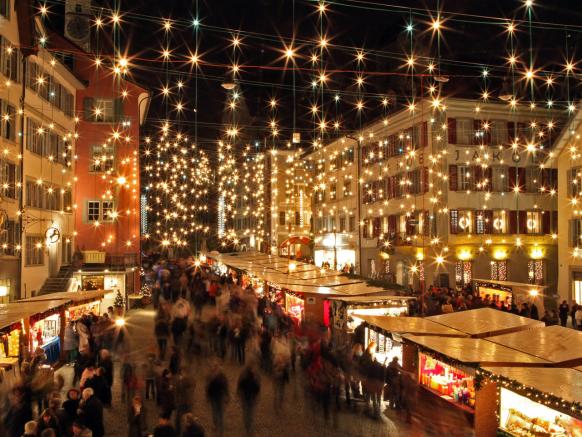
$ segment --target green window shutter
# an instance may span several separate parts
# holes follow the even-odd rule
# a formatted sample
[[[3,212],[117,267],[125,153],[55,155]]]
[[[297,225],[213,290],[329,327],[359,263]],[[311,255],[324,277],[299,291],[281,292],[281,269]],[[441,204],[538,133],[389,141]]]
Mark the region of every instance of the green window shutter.
[[[94,99],[89,97],[85,97],[83,101],[84,116],[85,120],[90,121],[94,121],[93,114]]]
[[[116,98],[114,101],[114,121],[119,122],[123,117],[123,102],[121,98]]]

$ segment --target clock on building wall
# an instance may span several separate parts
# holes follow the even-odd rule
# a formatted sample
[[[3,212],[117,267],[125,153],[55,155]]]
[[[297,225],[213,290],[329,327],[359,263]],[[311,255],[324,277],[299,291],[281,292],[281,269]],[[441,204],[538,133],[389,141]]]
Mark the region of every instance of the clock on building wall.
[[[89,27],[87,18],[80,16],[70,16],[66,25],[66,30],[69,36],[73,39],[78,40],[82,40],[86,39],[89,34]]]
[[[60,230],[55,226],[51,226],[46,230],[45,235],[46,240],[48,244],[53,244],[57,243],[60,239],[61,235]]]

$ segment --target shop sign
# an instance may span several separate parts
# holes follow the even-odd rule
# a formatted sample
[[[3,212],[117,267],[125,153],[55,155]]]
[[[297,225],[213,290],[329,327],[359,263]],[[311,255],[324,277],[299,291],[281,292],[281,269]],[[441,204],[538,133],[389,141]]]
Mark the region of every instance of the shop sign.
[[[306,300],[306,304],[310,304],[312,305],[316,303],[316,299],[313,297],[307,297]]]

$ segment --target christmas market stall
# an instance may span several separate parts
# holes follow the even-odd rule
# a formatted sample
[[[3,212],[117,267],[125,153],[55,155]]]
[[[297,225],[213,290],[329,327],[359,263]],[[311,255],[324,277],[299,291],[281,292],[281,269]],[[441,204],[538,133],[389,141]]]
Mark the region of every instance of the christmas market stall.
[[[543,322],[529,318],[498,310],[491,308],[480,308],[476,309],[444,314],[428,317],[427,319],[440,324],[463,332],[474,338],[484,338],[496,335],[527,330],[546,326]]]
[[[500,345],[547,360],[554,367],[572,367],[582,365],[582,332],[574,329],[554,325],[525,331],[491,337],[488,340]]]
[[[353,339],[357,342],[361,342],[365,347],[374,342],[376,346],[376,353],[375,358],[381,363],[388,365],[395,356],[404,369],[413,371],[416,359],[416,348],[410,344],[403,344],[402,334],[447,336],[460,337],[468,336],[461,332],[430,321],[425,318],[417,317],[402,317],[369,315],[356,312],[353,316],[362,323],[358,329],[362,329],[363,339]]]
[[[354,316],[356,312],[360,315],[381,316],[408,316],[411,301],[417,299],[413,297],[392,295],[381,291],[379,292],[383,293],[371,296],[341,296],[328,298],[331,302],[331,306],[333,326],[336,330],[345,331],[350,333],[361,323],[362,319]],[[337,287],[335,288],[344,291],[344,287]]]
[[[449,406],[463,411],[473,424],[476,436],[482,436],[481,429],[490,429],[497,419],[494,413],[497,407],[496,391],[489,389],[480,389],[477,374],[478,369],[482,367],[541,367],[549,365],[548,361],[483,339],[462,337],[421,336],[406,334],[402,336],[405,342],[414,345],[417,349],[417,365],[416,372],[420,386],[442,401],[438,406],[445,408]]]
[[[481,429],[482,437],[493,437],[500,434],[514,436],[534,436],[577,437],[582,435],[582,373],[574,369],[503,367],[485,367],[477,371],[477,379],[483,388],[490,386],[489,390],[496,390],[498,399],[497,422],[489,429]]]
[[[22,339],[21,335],[23,331],[24,320],[16,314],[5,314],[0,314],[0,367],[1,371],[11,370],[16,368],[20,362],[21,350],[21,343]]]
[[[496,303],[498,307],[504,306],[508,307],[514,302],[519,309],[521,304],[526,303],[530,304],[534,302],[542,315],[544,308],[543,292],[546,286],[534,284],[509,281],[505,281],[485,279],[473,279],[473,286],[476,293],[483,299],[487,298],[492,302]]]
[[[61,292],[42,295],[20,300],[19,302],[36,302],[52,300],[60,300],[64,301],[66,308],[66,321],[72,320],[76,320],[86,314],[92,314],[99,315],[101,312],[101,303],[103,298],[107,291],[103,290],[94,290],[90,291],[66,292]]]

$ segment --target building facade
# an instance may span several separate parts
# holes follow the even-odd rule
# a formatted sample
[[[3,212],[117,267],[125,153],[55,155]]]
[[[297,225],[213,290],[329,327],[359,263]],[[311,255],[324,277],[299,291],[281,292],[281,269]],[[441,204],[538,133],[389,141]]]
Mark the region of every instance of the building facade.
[[[85,86],[62,61],[45,47],[47,31],[39,20],[32,16],[32,5],[25,1],[5,0],[0,11],[0,101],[2,117],[1,134],[0,176],[2,189],[0,193],[0,300],[6,301],[29,297],[40,292],[49,277],[58,275],[62,267],[71,264],[75,241],[74,211],[76,138],[75,111],[75,95]]]
[[[556,163],[558,170],[558,202],[559,206],[558,225],[560,232],[558,236],[558,253],[559,275],[558,292],[560,301],[565,300],[569,302],[582,303],[582,205],[580,197],[582,190],[582,166],[581,143],[580,139],[582,135],[582,112],[578,111],[569,124],[563,131],[556,148]]]
[[[404,110],[371,127],[362,144],[362,212],[362,272],[368,276],[385,276],[402,285],[421,287],[425,284],[438,284],[444,286],[464,286],[476,279],[545,285],[555,290],[557,282],[557,170],[542,166],[562,126],[559,117],[544,109],[518,109],[510,111],[505,103],[481,103],[459,99],[447,99],[446,106],[434,107],[434,101],[419,104],[414,112]]]

